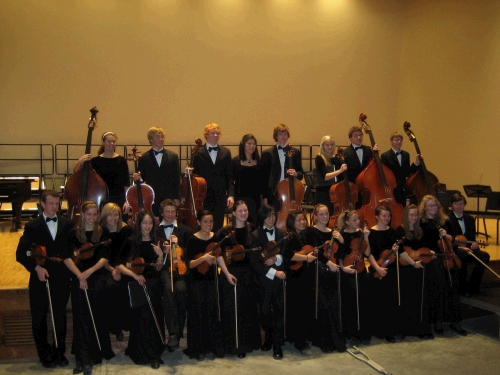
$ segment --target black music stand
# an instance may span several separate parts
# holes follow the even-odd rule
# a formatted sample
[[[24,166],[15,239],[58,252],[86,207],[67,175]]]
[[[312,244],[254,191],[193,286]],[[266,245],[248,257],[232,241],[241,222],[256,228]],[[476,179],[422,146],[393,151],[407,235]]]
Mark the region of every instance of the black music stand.
[[[490,186],[482,185],[463,185],[464,190],[468,198],[469,197],[476,197],[477,199],[477,215],[478,217],[480,212],[479,207],[479,198],[486,198],[492,191]],[[485,236],[486,238],[490,237],[492,237],[487,234],[488,233],[476,232],[476,234],[480,234]]]

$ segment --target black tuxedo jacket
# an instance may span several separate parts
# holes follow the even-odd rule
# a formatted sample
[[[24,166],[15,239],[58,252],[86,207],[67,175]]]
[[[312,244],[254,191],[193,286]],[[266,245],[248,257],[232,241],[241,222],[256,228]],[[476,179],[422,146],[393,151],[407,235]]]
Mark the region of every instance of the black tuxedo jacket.
[[[450,212],[449,216],[449,220],[446,221],[445,226],[447,233],[453,236],[460,235],[465,235],[468,241],[476,241],[475,220],[472,216],[467,214],[463,214],[464,221],[466,233],[464,234],[458,221],[458,220],[453,212]]]
[[[280,266],[272,265],[274,266],[266,266],[259,257],[259,261],[252,264],[253,268],[257,272],[261,286],[266,279],[268,282],[273,281],[266,277],[266,275],[271,267],[277,270],[283,271],[285,267],[285,261],[284,256],[283,261]],[[264,247],[269,241],[266,233],[261,227],[252,232],[251,235],[253,242],[258,246]],[[280,240],[284,237],[285,233],[284,231],[276,227],[275,238],[276,242]],[[279,245],[280,249],[279,254],[283,256],[283,251],[284,247],[284,242]],[[281,280],[276,278],[275,278],[275,280]]]
[[[205,200],[215,200],[219,202],[224,201],[230,196],[234,197],[234,182],[232,177],[231,162],[231,154],[229,149],[223,146],[219,146],[215,163],[213,163],[208,151],[205,143],[202,148],[199,149],[193,160],[194,173],[204,178],[207,184],[207,195]]]
[[[159,211],[159,205],[163,200],[168,198],[173,199],[180,199],[180,175],[179,158],[177,154],[171,151],[164,149],[161,165],[159,167],[152,149],[150,149],[139,158],[138,164],[138,168],[141,173],[142,180],[147,184],[151,186],[155,194],[155,211]]]
[[[280,181],[281,173],[281,166],[277,146],[273,146],[263,151],[262,155],[262,159],[264,167],[264,171],[268,177],[265,178],[268,182],[266,199],[276,195],[277,186]],[[301,154],[299,149],[292,147],[291,148],[294,152],[291,159],[291,166],[288,157],[285,158],[285,171],[288,169],[294,169],[297,173],[296,179],[302,180],[303,176],[303,171],[302,167]]]
[[[401,166],[394,151],[391,149],[381,154],[381,159],[382,163],[388,167],[393,173],[396,179],[398,188],[404,188],[405,184],[407,178],[417,171],[418,167],[413,162],[410,167],[410,156],[408,152],[401,150],[402,160]]]
[[[178,222],[177,221],[177,226],[174,226],[172,234],[178,238],[178,245],[184,250],[186,250],[187,243],[189,238],[193,232],[190,227],[187,226]],[[165,232],[163,227],[159,226],[156,229],[156,234],[158,240],[159,238],[162,242],[166,240]]]
[[[359,159],[356,153],[352,144],[350,146],[343,149],[344,160],[348,167],[347,174],[349,182],[356,183],[356,179],[361,172],[367,167],[368,163],[373,156],[373,153],[370,147],[362,145],[363,153],[362,163],[360,163]]]
[[[33,243],[37,245],[46,247],[47,257],[54,257],[63,258],[63,256],[73,224],[72,220],[58,215],[58,220],[57,231],[55,240],[53,240],[43,215],[40,216],[26,224],[23,235],[20,238],[16,252],[16,260],[24,266],[32,275],[29,277],[39,279],[35,270],[36,264],[33,258],[27,255],[27,251],[29,251]],[[71,274],[63,262],[56,263],[48,259],[42,267],[46,268],[50,276],[51,280],[56,279],[63,279],[67,277],[68,281]]]

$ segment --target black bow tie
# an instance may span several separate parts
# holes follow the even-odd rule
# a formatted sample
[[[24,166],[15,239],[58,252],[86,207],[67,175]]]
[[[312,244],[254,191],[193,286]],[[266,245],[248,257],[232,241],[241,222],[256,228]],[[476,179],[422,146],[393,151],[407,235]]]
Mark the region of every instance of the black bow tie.
[[[285,145],[285,147],[279,146],[278,145],[278,150],[282,150],[285,151],[286,147]]]
[[[157,156],[159,154],[163,154],[164,150],[165,149],[163,149],[159,151],[157,151],[153,149],[154,156]]]
[[[403,154],[400,152],[395,152],[396,157],[397,156]]]
[[[214,151],[216,151],[217,152],[219,147],[217,146],[215,147],[209,147],[208,150],[209,152]]]
[[[357,152],[357,150],[362,149],[362,146],[358,146],[360,147],[354,147],[355,152]]]
[[[175,226],[172,224],[168,224],[170,225],[161,225],[165,228],[172,228]]]
[[[463,216],[459,218],[457,216],[457,220],[463,221]]]
[[[53,217],[53,218],[46,217],[46,222],[51,222],[49,221],[57,222],[57,217]]]
[[[269,233],[271,235],[275,234],[274,233],[274,229],[270,229],[264,228],[264,232]]]

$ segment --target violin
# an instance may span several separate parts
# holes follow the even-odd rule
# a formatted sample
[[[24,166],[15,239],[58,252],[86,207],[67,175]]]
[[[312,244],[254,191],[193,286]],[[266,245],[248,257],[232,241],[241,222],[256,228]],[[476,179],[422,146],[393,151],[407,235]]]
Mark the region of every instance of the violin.
[[[86,161],[81,169],[68,178],[65,185],[63,198],[67,200],[68,207],[66,215],[78,225],[80,208],[83,203],[88,200],[94,201],[99,208],[108,200],[108,188],[105,182],[97,172],[92,167],[90,161]],[[85,154],[89,154],[91,150],[92,131],[96,125],[96,115],[98,111],[95,106],[90,110],[91,116],[88,125],[88,130]]]
[[[135,181],[135,185],[129,187],[126,192],[126,199],[129,206],[132,207],[132,213],[130,218],[127,223],[131,228],[135,228],[135,224],[139,213],[144,210],[152,212],[152,206],[154,202],[155,194],[151,186],[144,183],[142,183],[140,179]],[[136,173],[139,173],[138,164],[138,159],[141,153],[138,151],[136,146],[133,147],[133,153],[128,160],[133,160]],[[158,224],[158,219],[155,217],[156,224]]]
[[[137,274],[141,274],[143,273],[146,266],[156,267],[158,263],[146,263],[144,258],[140,257],[136,257],[128,260],[128,261],[125,265],[126,268]]]
[[[266,244],[262,250],[261,254],[261,258],[262,262],[264,262],[270,258],[276,256],[280,253],[280,249],[279,245],[291,236],[291,233],[288,232],[279,241],[270,241]]]
[[[332,230],[337,224],[339,214],[347,210],[355,209],[355,205],[358,200],[358,190],[357,186],[349,181],[347,175],[347,171],[343,171],[343,181],[337,183],[331,186],[329,190],[330,199],[334,207],[334,212],[329,221],[328,226]],[[339,147],[337,151],[337,156],[341,164],[344,164],[343,148]]]
[[[94,244],[90,243],[86,243],[84,244],[79,248],[75,250],[74,250],[72,258],[75,264],[78,265],[78,264],[81,260],[85,260],[89,259],[93,257],[95,248],[105,245],[109,244],[113,241],[110,239]]]
[[[205,252],[204,253],[200,253],[194,257],[196,259],[200,258],[204,255],[208,253],[215,257],[217,257],[221,256],[221,244],[231,237],[235,235],[235,231],[231,231],[223,238],[218,242],[217,243],[213,242],[208,244]],[[211,266],[207,262],[203,262],[197,266],[197,271],[203,274],[204,274],[208,271]]]
[[[281,208],[277,215],[275,227],[286,230],[286,219],[288,216],[289,212],[302,209],[301,203],[304,197],[305,191],[303,184],[298,179],[293,176],[288,175],[287,177],[278,184],[277,189],[278,199],[281,204]],[[287,145],[285,149],[290,169],[293,165],[293,156],[295,151],[292,149],[290,145]]]
[[[363,230],[369,225],[367,221],[365,221],[364,226],[362,230],[360,230],[360,236],[352,239],[350,246],[351,252],[344,258],[343,263],[345,267],[353,266],[356,272],[360,273],[365,269],[365,265],[363,256],[368,246],[367,242],[364,238],[364,234]]]
[[[172,272],[176,271],[179,275],[183,275],[187,273],[187,268],[186,264],[183,260],[183,251],[181,247],[177,246],[177,244],[175,243],[171,243],[171,247],[169,252],[170,266],[169,271]]]
[[[188,168],[188,172],[183,179],[180,186],[181,192],[181,204],[178,210],[178,219],[180,222],[194,230],[197,224],[197,213],[203,209],[203,203],[207,193],[207,187],[206,180],[202,177],[191,174],[191,170]],[[192,166],[194,157],[202,146],[202,142],[200,138],[195,141],[196,145],[191,150],[191,155],[190,162],[188,166],[190,169]]]
[[[392,249],[389,249],[383,250],[377,262],[378,265],[383,268],[386,268],[395,261],[396,257],[396,251],[391,248]],[[396,241],[395,245],[399,246],[404,242],[405,238],[404,237]],[[382,279],[383,276],[379,273],[375,271],[374,276],[379,279]]]
[[[395,230],[402,222],[404,208],[401,204],[397,203],[394,197],[393,192],[397,185],[395,177],[391,170],[382,163],[378,151],[373,151],[373,156],[368,165],[358,176],[356,180],[356,184],[362,193],[363,199],[363,205],[358,211],[361,220],[367,220],[370,226],[376,225],[377,221],[375,215],[375,210],[378,206],[383,205],[387,206],[391,212],[392,218],[391,225]],[[373,148],[376,144],[370,127],[366,121],[367,116],[362,113],[359,117],[360,124],[364,131],[369,135],[372,147]]]
[[[327,242],[323,245],[324,253],[325,257],[330,261],[335,264],[337,264],[337,261],[335,257],[336,252],[338,251],[339,245],[337,241],[334,240],[336,239],[332,236],[331,240]]]
[[[296,252],[296,254],[305,255],[307,255],[320,249],[324,247],[324,243],[316,247],[312,247],[311,245],[305,245],[300,251]],[[305,261],[295,261],[295,264],[289,266],[289,270],[290,269],[295,271],[300,269],[303,265]]]
[[[463,235],[457,235],[456,237],[455,235],[454,243],[460,246],[461,245],[469,245],[473,243],[477,243],[479,247],[483,247],[482,248],[489,246],[489,242],[488,244],[487,242],[482,240],[472,241],[468,241],[466,237]]]
[[[241,261],[245,259],[245,257],[246,253],[254,251],[260,251],[263,249],[260,247],[246,248],[245,249],[243,245],[236,245],[230,248],[226,248],[224,252],[222,254],[225,261],[227,265],[231,264],[232,261]]]
[[[31,246],[30,250],[27,251],[26,255],[33,258],[34,259],[36,264],[41,266],[45,264],[46,260],[50,260],[54,262],[59,262],[63,261],[63,259],[56,257],[48,257],[46,251],[46,247],[44,246],[36,245],[34,242]]]
[[[453,250],[453,246],[451,242],[445,236],[441,236],[441,237],[438,241],[438,245],[441,252],[443,256],[443,262],[448,271],[453,270],[457,270],[461,268],[461,262],[459,258]]]
[[[434,254],[434,252],[427,248],[421,248],[417,250],[412,249],[411,247],[405,246],[404,245],[404,249],[406,253],[412,260],[416,262],[420,261],[425,264],[429,263],[431,260],[437,256],[441,255],[443,254]],[[403,266],[407,266],[411,264],[402,258],[400,257],[399,257],[399,263]]]

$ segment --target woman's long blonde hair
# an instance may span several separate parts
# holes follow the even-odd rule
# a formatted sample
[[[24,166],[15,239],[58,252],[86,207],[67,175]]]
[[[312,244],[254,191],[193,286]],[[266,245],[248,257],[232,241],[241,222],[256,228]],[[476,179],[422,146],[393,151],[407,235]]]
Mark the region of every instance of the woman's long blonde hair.
[[[426,223],[429,219],[426,217],[425,206],[428,202],[433,201],[437,204],[438,208],[434,221],[440,226],[444,225],[448,217],[444,212],[442,207],[440,203],[437,198],[431,195],[427,195],[422,198],[422,199],[419,205],[419,217],[422,222]]]

